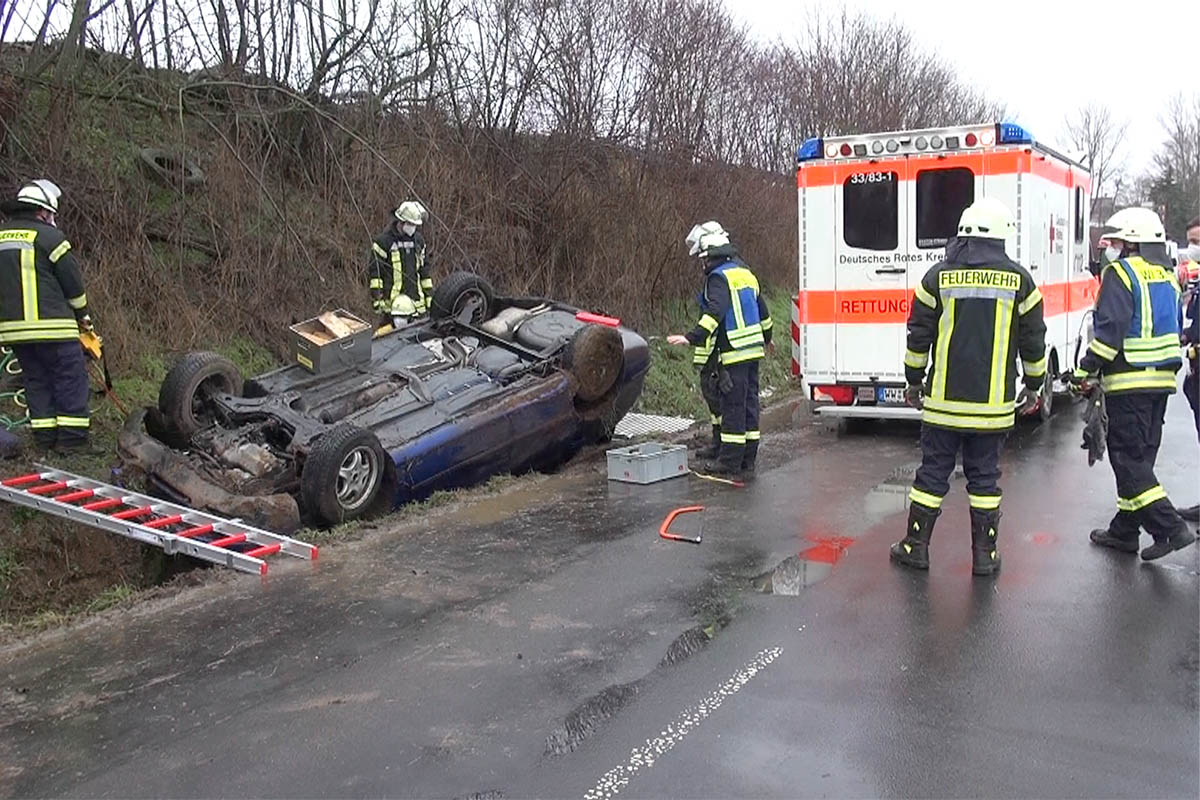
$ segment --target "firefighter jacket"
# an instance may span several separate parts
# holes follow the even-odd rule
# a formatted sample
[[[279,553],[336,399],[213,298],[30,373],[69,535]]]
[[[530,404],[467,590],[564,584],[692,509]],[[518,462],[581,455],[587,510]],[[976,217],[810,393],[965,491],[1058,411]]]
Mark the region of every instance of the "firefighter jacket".
[[[71,244],[56,227],[44,223],[29,214],[20,211],[0,226],[0,345],[76,340],[80,332],[78,323],[87,313],[87,300],[79,266],[71,251]]]
[[[714,347],[718,351],[720,362],[726,366],[764,358],[764,346],[771,341],[773,323],[755,275],[736,255],[731,247],[717,249],[707,263],[705,288],[700,297],[702,313],[696,327],[685,336],[695,348],[693,360],[697,364],[702,364]],[[707,350],[704,360],[700,360],[700,352]]]
[[[418,314],[426,314],[432,298],[433,284],[424,239],[419,231],[410,236],[403,233],[393,224],[373,240],[369,265],[369,288],[373,297],[381,301],[385,310],[390,309],[392,302],[400,295],[407,295],[415,304]]]
[[[1101,273],[1101,285],[1094,308],[1093,337],[1076,373],[1085,376],[1099,374],[1102,389],[1109,394],[1128,392],[1173,393],[1176,388],[1176,373],[1182,364],[1180,352],[1180,289],[1173,270],[1138,255],[1108,263]]]
[[[698,368],[703,368],[709,361],[713,353],[715,345],[716,337],[715,333],[706,336],[704,340],[695,345],[693,349],[693,365]],[[705,291],[701,291],[697,297],[701,314],[705,313],[706,307]]]
[[[947,246],[948,260],[931,267],[915,290],[907,326],[908,333],[905,372],[909,385],[925,385],[923,423],[958,430],[987,432],[1004,431],[1014,426],[1016,361],[1019,354],[1024,383],[1032,390],[1040,390],[1046,375],[1045,327],[1041,294],[1029,272],[1006,256],[1000,240],[968,239]]]

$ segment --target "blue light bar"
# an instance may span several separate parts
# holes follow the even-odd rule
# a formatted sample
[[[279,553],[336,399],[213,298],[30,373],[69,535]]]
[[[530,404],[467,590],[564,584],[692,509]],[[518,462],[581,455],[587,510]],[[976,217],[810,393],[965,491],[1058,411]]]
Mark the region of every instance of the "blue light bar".
[[[1033,135],[1020,126],[1014,123],[997,123],[997,140],[998,144],[1033,144],[1034,140]]]
[[[798,163],[799,162],[821,158],[823,155],[822,138],[808,138],[797,151],[796,155]]]

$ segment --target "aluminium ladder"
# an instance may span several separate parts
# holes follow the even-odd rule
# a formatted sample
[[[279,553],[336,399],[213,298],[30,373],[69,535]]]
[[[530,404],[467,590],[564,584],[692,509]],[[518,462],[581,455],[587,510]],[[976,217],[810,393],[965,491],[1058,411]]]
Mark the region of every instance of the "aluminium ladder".
[[[267,555],[282,554],[312,560],[318,557],[317,546],[138,493],[38,464],[36,472],[0,481],[0,498],[162,548],[168,554],[183,554],[248,573],[268,574]]]

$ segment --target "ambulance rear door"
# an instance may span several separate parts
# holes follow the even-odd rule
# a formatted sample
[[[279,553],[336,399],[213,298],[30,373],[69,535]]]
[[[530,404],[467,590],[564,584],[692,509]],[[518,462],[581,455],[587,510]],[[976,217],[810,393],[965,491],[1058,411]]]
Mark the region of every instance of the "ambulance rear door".
[[[928,270],[944,258],[947,241],[956,235],[959,219],[964,209],[985,193],[985,159],[981,153],[954,153],[925,156],[910,156],[908,161],[907,202],[911,210],[911,228],[909,232],[910,256],[906,278],[910,293],[919,285]]]
[[[835,193],[835,284],[836,292],[826,314],[835,325],[837,382],[902,381],[909,288],[907,282],[908,236],[908,206],[904,184],[906,169],[904,156],[838,165]]]

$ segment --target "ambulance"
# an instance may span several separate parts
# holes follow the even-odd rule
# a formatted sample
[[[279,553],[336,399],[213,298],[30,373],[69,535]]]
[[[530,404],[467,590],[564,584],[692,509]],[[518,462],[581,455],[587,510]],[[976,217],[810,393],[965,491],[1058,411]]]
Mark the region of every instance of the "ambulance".
[[[1098,286],[1089,268],[1090,173],[1082,164],[1040,143],[1018,124],[1001,123],[809,139],[797,151],[799,242],[799,290],[792,312],[792,368],[819,415],[836,418],[919,418],[920,412],[904,404],[906,323],[914,290],[928,269],[943,258],[946,243],[956,232],[960,212],[979,197],[1000,199],[1017,217],[1017,234],[1006,243],[1009,256],[1028,269],[1042,291],[1047,332],[1048,377],[1075,365]],[[1049,417],[1054,393],[1066,387],[1047,379],[1042,416]]]

